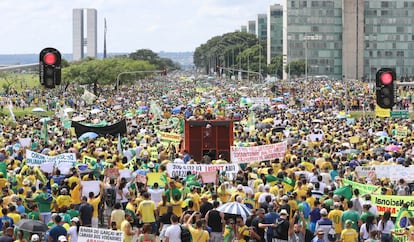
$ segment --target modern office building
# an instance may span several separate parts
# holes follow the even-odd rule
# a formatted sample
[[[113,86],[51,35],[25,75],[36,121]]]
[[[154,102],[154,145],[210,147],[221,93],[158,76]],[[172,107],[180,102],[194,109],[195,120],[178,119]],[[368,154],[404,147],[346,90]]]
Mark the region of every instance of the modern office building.
[[[267,59],[267,64],[270,64],[272,58],[282,54],[283,46],[283,9],[282,5],[277,4],[273,5],[270,5],[268,10],[267,19]]]
[[[247,26],[246,25],[242,25],[240,31],[246,33],[247,31]]]
[[[267,14],[259,14],[257,15],[256,26],[256,35],[259,39],[263,41],[267,41]]]
[[[398,78],[413,75],[414,71],[414,16],[414,0],[395,1],[363,0],[322,0],[318,1],[308,0],[285,0],[283,7],[283,63],[286,67],[290,61],[304,59],[308,66],[308,76],[316,76],[325,75],[331,78],[340,79],[374,79],[376,71],[380,68],[385,67],[395,68]],[[288,77],[288,71],[284,71],[284,80]]]
[[[85,57],[85,46],[86,48],[86,56],[96,58],[97,56],[97,9],[73,9],[73,61],[79,61]],[[86,20],[86,26],[85,23],[85,18]],[[83,34],[86,33],[86,36]]]
[[[247,28],[247,32],[252,34],[256,34],[256,21],[254,20],[249,20],[248,23]]]

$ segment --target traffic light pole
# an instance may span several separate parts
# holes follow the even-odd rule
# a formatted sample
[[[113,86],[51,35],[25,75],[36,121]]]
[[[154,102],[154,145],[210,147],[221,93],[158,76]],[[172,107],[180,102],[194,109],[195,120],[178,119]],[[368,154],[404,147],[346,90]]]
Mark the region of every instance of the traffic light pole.
[[[122,75],[129,74],[146,73],[162,73],[165,71],[154,70],[156,71],[134,71],[126,72],[122,72],[117,75],[116,84],[116,89],[118,92],[119,88],[119,84],[120,80],[119,80]]]

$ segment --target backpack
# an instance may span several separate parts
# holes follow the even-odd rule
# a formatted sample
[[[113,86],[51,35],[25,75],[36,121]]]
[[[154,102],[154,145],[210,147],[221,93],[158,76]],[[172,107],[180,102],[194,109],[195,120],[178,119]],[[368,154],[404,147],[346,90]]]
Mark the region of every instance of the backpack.
[[[191,242],[192,240],[191,231],[190,233],[189,229],[184,226],[180,225],[181,232],[180,236],[181,240],[181,242]]]
[[[107,188],[105,192],[106,196],[105,198],[105,202],[108,207],[113,207],[115,205],[116,201],[116,188]]]

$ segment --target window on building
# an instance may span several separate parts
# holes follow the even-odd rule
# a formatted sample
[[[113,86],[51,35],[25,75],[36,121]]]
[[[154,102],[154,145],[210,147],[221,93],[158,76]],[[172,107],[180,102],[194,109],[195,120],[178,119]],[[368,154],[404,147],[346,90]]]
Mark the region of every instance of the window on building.
[[[319,27],[317,26],[312,26],[311,29],[312,32],[319,32]]]
[[[291,7],[294,8],[296,7],[296,2],[295,1],[291,1]]]
[[[388,10],[381,10],[381,16],[388,16],[390,11]]]
[[[392,51],[385,51],[385,56],[388,57],[392,57]]]
[[[319,1],[312,1],[311,3],[311,7],[316,7],[314,8],[319,7]]]
[[[390,7],[390,5],[388,1],[383,1],[382,0],[381,5],[382,8],[386,8]]]
[[[377,57],[382,57],[382,55],[381,51],[377,51]]]
[[[396,55],[399,57],[404,57],[404,51],[397,51]]]
[[[404,26],[397,26],[397,33],[404,33],[405,31],[405,30]]]
[[[300,7],[306,8],[307,6],[307,1],[301,1],[300,5],[302,6]]]

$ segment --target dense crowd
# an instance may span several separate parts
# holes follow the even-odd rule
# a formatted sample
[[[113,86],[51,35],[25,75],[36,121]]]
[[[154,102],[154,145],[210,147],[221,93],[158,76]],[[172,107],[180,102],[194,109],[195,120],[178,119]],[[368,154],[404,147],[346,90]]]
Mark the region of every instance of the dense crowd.
[[[123,241],[153,241],[160,240],[168,242],[268,241],[393,241],[392,236],[412,236],[414,224],[411,218],[405,231],[396,230],[396,218],[388,211],[379,211],[370,198],[374,194],[409,196],[413,191],[410,182],[402,177],[396,182],[389,179],[362,176],[356,172],[358,166],[391,165],[409,166],[412,162],[412,121],[408,119],[377,118],[368,112],[376,109],[372,84],[359,82],[322,80],[270,83],[251,83],[244,85],[238,81],[196,80],[177,78],[178,80],[155,80],[136,84],[117,91],[103,87],[97,96],[74,89],[58,90],[49,93],[36,91],[12,92],[2,97],[1,104],[5,114],[9,106],[43,105],[56,112],[55,116],[42,120],[42,113],[17,117],[15,122],[5,116],[1,130],[0,171],[1,207],[0,228],[3,232],[0,241],[78,241],[80,226],[123,231]],[[162,142],[159,135],[160,131],[183,134],[183,121],[190,119],[234,119],[234,146],[245,147],[287,142],[287,149],[283,158],[264,160],[240,165],[240,170],[232,180],[224,172],[218,174],[216,183],[204,184],[199,175],[190,173],[184,177],[169,177],[166,169],[167,163],[188,164],[225,164],[231,162],[230,157],[212,157],[197,161],[180,143]],[[26,149],[52,157],[67,152],[76,154],[77,163],[66,175],[56,166],[51,173],[26,164]],[[107,136],[80,139],[65,123],[73,119],[91,125],[111,125],[122,119],[127,119],[127,132],[121,136]],[[345,180],[377,186],[379,189],[369,193],[353,188],[351,196],[334,192],[346,186]],[[48,226],[44,231],[26,230],[18,223],[23,219],[37,220]],[[399,107],[407,109],[411,106],[411,89],[399,89]],[[162,181],[149,186],[137,178],[153,172],[163,172]],[[100,192],[82,195],[82,181],[100,181]],[[130,170],[133,177],[110,176],[106,171],[113,168]],[[234,213],[222,209],[227,203],[241,208]],[[406,135],[396,136],[398,126],[406,127]],[[265,103],[254,103],[254,97],[269,98]],[[29,138],[31,142],[23,147],[21,140]],[[86,156],[95,159],[83,165]],[[349,111],[358,111],[356,117],[349,116]],[[405,203],[402,209],[410,210]]]

